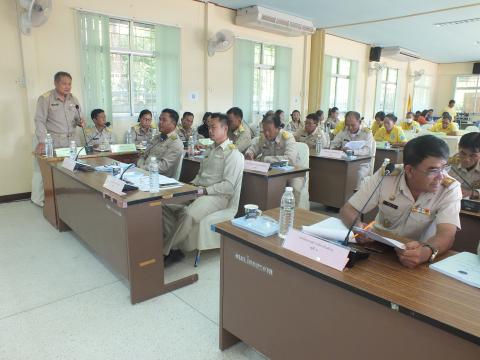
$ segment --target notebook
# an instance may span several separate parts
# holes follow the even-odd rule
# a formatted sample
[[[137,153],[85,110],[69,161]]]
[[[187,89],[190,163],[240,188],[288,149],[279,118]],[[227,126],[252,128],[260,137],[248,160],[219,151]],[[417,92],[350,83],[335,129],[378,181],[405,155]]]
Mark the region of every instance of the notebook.
[[[231,221],[233,225],[256,234],[263,237],[267,237],[278,233],[279,227],[278,222],[271,218],[262,216],[260,216],[255,219],[248,219],[248,220],[243,217],[236,218]]]
[[[430,265],[429,267],[434,270],[474,287],[480,288],[480,255],[467,252],[462,252]]]

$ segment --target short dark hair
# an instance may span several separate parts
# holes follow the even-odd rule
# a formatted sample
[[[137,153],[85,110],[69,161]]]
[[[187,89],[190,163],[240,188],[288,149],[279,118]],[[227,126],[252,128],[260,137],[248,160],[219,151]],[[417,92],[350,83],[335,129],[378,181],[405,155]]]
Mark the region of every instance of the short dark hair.
[[[320,109],[316,111],[316,113],[320,119],[322,117],[324,113],[323,110]]]
[[[203,114],[202,123],[205,124],[206,124],[206,122],[208,118],[208,117],[212,116],[212,112],[205,112],[204,116]]]
[[[337,107],[333,107],[329,109],[328,112],[328,113],[329,118],[331,114],[338,111],[339,109]]]
[[[284,111],[280,109],[277,109],[275,112],[276,115],[280,115],[280,114],[284,113]]]
[[[218,112],[211,114],[211,119],[218,119],[219,122],[223,125],[227,127],[228,127],[228,117],[226,114]]]
[[[161,113],[165,113],[169,114],[169,117],[173,120],[175,124],[177,124],[179,119],[179,115],[175,110],[168,108],[166,108],[162,110]]]
[[[348,111],[345,115],[345,119],[346,121],[347,117],[348,117],[352,116],[355,117],[357,121],[361,121],[361,117],[360,113],[359,113],[355,111]]]
[[[449,104],[455,104],[455,100],[453,99],[452,98],[449,102]]]
[[[390,114],[385,115],[385,118],[389,118],[390,119],[395,123],[397,122],[397,117],[392,113],[388,113]]]
[[[279,115],[275,113],[276,114],[269,114],[264,116],[262,120],[262,124],[273,124],[275,128],[282,128],[282,124]]]
[[[91,119],[94,120],[96,119],[98,115],[105,112],[103,109],[95,109],[91,111]]]
[[[240,119],[244,120],[243,119],[243,111],[238,107],[233,107],[229,109],[226,114],[228,115],[232,115],[240,117]]]
[[[140,122],[140,119],[144,116],[148,114],[153,117],[152,112],[150,110],[146,109],[142,110],[139,114],[137,122]]]
[[[414,114],[412,111],[408,111],[406,115],[411,115],[409,114],[414,115]]]
[[[317,113],[311,113],[306,116],[306,119],[309,119],[313,121],[314,121],[317,125],[318,123],[320,119],[320,118]]]
[[[383,111],[379,111],[375,114],[374,118],[377,119],[375,118],[379,118],[383,121],[385,117],[385,112]]]
[[[187,111],[183,113],[182,118],[184,118],[188,116],[193,116],[195,115],[191,112]]]
[[[424,110],[420,113],[422,114],[420,115],[425,117],[427,115],[428,111],[429,110]]]
[[[478,132],[471,132],[464,135],[460,138],[459,144],[459,148],[467,149],[473,152],[480,152],[480,133]]]
[[[300,111],[295,109],[295,110],[292,111],[291,115],[293,115],[295,113],[299,113],[300,115]]]
[[[442,115],[442,119],[444,118],[446,119],[450,119],[448,120],[452,121],[452,117],[450,113],[446,112],[443,112]]]
[[[449,149],[447,143],[443,140],[433,135],[424,135],[415,138],[407,142],[404,148],[403,155],[403,159],[404,165],[410,165],[415,167],[428,157],[441,158],[448,161],[449,155]]]
[[[63,71],[58,71],[54,76],[54,82],[58,82],[60,81],[62,77],[67,77],[71,79],[69,80],[72,80],[72,76],[67,72]]]

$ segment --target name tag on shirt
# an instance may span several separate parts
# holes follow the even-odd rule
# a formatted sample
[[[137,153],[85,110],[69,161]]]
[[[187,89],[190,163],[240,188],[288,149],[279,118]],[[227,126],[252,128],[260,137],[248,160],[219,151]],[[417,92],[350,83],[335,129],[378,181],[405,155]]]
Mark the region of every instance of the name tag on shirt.
[[[394,209],[398,209],[398,206],[385,200],[384,199],[383,204]]]

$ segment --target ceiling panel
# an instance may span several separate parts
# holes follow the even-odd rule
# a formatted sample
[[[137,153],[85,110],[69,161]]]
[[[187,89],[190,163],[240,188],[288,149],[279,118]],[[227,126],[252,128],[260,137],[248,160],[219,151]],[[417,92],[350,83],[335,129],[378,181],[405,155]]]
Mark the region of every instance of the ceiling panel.
[[[370,44],[382,46],[400,46],[417,52],[425,59],[441,63],[471,61],[480,61],[480,22],[459,25],[440,27],[434,26],[435,23],[480,17],[480,1],[438,0],[404,0],[400,1],[372,0],[355,1],[351,0],[298,0],[294,2],[290,0],[259,0],[255,2],[249,1],[215,0],[218,4],[236,9],[252,5],[260,5],[311,20],[318,28],[327,28],[327,32],[336,35]],[[409,16],[404,18],[350,26],[341,26],[369,21],[375,21],[402,16]],[[447,11],[437,12],[416,16],[409,15],[457,7]],[[477,5],[462,8],[469,5]]]

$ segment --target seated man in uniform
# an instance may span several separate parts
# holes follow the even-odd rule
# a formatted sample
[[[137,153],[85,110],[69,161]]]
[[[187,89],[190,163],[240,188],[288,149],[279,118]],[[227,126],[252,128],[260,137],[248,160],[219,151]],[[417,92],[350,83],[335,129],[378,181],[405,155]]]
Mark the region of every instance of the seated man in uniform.
[[[228,119],[225,114],[213,113],[209,122],[209,137],[215,142],[206,149],[205,156],[200,165],[199,173],[191,183],[199,188],[198,193],[199,197],[188,205],[183,204],[177,205],[168,205],[164,207],[165,242],[164,249],[166,264],[181,260],[183,254],[180,249],[187,251],[192,251],[196,249],[198,240],[198,227],[201,220],[208,215],[227,208],[231,199],[234,195],[235,185],[241,181],[243,174],[243,157],[236,147],[228,138]]]
[[[329,138],[319,125],[319,117],[316,113],[312,113],[307,116],[303,128],[299,128],[294,134],[295,140],[298,142],[302,142],[308,145],[310,150],[314,152],[316,148],[317,139],[319,139],[321,143],[321,148],[327,148],[329,143]]]
[[[94,123],[94,127],[85,129],[87,144],[94,146],[107,143],[112,144],[116,143],[116,138],[114,133],[109,129],[110,123],[106,123],[106,115],[103,109],[94,109],[91,113],[91,118]]]
[[[404,164],[398,166],[391,174],[386,176],[381,186],[375,192],[363,211],[365,214],[378,206],[379,210],[375,220],[373,230],[377,229],[381,232],[387,232],[395,236],[411,239],[406,245],[406,250],[396,249],[399,260],[405,266],[411,268],[426,262],[432,262],[438,254],[442,254],[451,248],[455,239],[455,233],[460,227],[460,221],[459,217],[461,196],[460,184],[454,179],[447,175],[450,168],[447,164],[449,153],[448,145],[442,140],[432,135],[418,137],[409,141],[404,148]],[[352,196],[340,211],[341,220],[349,228],[383,176],[384,169],[381,168],[363,184],[359,191]],[[368,240],[356,238],[360,243]],[[364,227],[359,221],[356,225]]]
[[[479,199],[480,195],[480,133],[476,132],[471,132],[461,136],[459,143],[459,152],[450,159],[449,164],[453,167],[449,174],[461,183],[463,197],[468,197],[471,199]]]
[[[360,149],[354,150],[353,149],[354,155],[375,157],[375,153],[376,145],[371,130],[366,127],[362,127],[362,121],[358,112],[350,111],[345,114],[345,129],[336,135],[330,145],[331,149],[345,150],[352,150],[345,146],[349,141],[365,141],[365,143]],[[363,178],[372,174],[373,172],[374,158],[371,159],[373,160],[369,163],[362,164],[359,169],[357,184],[358,186]]]
[[[299,165],[299,158],[295,139],[292,134],[287,131],[282,129],[282,124],[279,116],[275,114],[269,114],[264,116],[262,123],[263,133],[253,139],[251,144],[245,154],[245,160],[254,160],[272,163],[280,161],[288,160],[289,164],[295,166]],[[298,207],[300,200],[300,195],[305,182],[304,177],[297,177],[287,181],[287,186],[293,187],[293,191],[296,201]]]
[[[174,178],[182,155],[183,149],[183,144],[176,132],[177,123],[179,117],[178,113],[174,110],[166,108],[161,113],[159,119],[160,134],[157,135],[153,138],[152,143],[145,151],[137,163],[138,167],[148,170],[149,162],[152,156],[156,157],[159,167],[159,174]]]
[[[184,113],[181,119],[181,124],[178,125],[177,129],[177,133],[180,139],[184,144],[185,145],[187,144],[190,137],[191,136],[193,136],[193,128],[192,126],[194,121],[194,117],[193,113],[189,112],[184,112]]]
[[[451,116],[448,112],[444,112],[441,119],[434,124],[430,129],[431,132],[442,132],[446,134],[447,135],[458,135],[459,130],[458,125],[458,124],[452,121],[452,117]]]
[[[236,107],[231,107],[227,112],[229,129],[228,134],[229,139],[233,142],[241,153],[243,153],[247,150],[250,145],[251,141],[251,132],[248,126],[243,123],[243,112],[240,108]]]
[[[407,141],[406,135],[405,134],[401,127],[396,125],[397,117],[393,114],[387,114],[384,119],[383,126],[376,132],[374,137],[375,141],[383,142],[382,141],[388,142],[393,145],[404,146]]]

